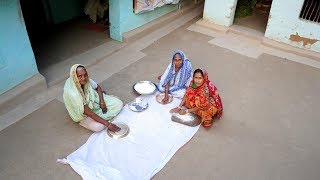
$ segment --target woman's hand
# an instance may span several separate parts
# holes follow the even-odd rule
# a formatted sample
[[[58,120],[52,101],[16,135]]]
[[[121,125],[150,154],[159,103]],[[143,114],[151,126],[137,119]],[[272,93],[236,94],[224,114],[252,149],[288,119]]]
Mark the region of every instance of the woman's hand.
[[[181,115],[185,115],[187,112],[187,110],[181,110],[180,108],[179,113]]]
[[[168,95],[164,95],[166,96],[162,99],[162,103],[164,104],[167,104],[169,100],[169,96]]]
[[[122,129],[114,124],[110,123],[109,124],[107,127],[107,129],[113,132],[117,132]]]
[[[171,108],[170,113],[178,113],[181,109],[178,107],[172,109]]]
[[[107,108],[105,103],[100,103],[100,108],[101,108],[103,113],[106,113],[107,112]]]

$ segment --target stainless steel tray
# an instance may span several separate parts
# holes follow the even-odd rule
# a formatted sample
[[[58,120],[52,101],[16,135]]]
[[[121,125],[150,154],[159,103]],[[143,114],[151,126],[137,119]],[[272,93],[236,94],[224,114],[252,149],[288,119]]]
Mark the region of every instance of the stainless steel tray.
[[[184,115],[181,115],[177,113],[173,113],[171,117],[171,120],[175,122],[183,124],[189,126],[193,127],[199,125],[201,122],[201,117],[196,114],[192,113],[188,113]]]
[[[143,101],[143,99],[138,97],[139,98],[137,98],[133,101],[128,104],[129,109],[130,109],[135,112],[141,112],[147,109],[148,107],[148,103]]]
[[[153,82],[149,81],[140,81],[138,82],[133,85],[133,89],[139,94],[144,95],[153,94],[156,90],[156,86]]]
[[[118,122],[119,123],[113,123],[122,129],[117,132],[113,132],[107,129],[107,133],[111,138],[118,139],[122,138],[128,135],[128,134],[130,130],[128,126],[126,124]]]
[[[156,101],[161,104],[163,104],[162,101],[165,95],[165,93],[160,93],[156,95]],[[170,93],[169,95],[168,93],[169,99],[167,104],[171,103],[173,101],[173,97]]]

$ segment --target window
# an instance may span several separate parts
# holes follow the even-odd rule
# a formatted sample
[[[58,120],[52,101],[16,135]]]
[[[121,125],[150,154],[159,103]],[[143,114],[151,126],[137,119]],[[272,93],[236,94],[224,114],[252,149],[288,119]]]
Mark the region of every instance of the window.
[[[300,14],[300,18],[310,21],[320,23],[320,1],[318,0],[305,0],[302,8]]]

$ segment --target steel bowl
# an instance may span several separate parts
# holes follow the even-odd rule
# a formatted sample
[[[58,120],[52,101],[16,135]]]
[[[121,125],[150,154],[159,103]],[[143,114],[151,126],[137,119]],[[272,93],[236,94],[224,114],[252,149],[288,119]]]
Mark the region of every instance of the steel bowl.
[[[156,90],[156,86],[153,82],[149,81],[140,81],[136,83],[133,86],[133,88],[138,94],[145,95],[153,94]]]
[[[128,135],[130,130],[128,126],[125,124],[120,122],[114,123],[114,124],[120,128],[122,129],[117,132],[113,132],[108,129],[107,128],[107,133],[111,138],[118,139],[122,138]]]

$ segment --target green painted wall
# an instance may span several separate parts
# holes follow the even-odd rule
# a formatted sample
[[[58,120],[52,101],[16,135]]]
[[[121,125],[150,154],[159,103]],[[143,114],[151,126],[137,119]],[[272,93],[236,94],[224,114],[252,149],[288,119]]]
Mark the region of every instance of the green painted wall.
[[[38,71],[35,59],[28,36],[26,29],[24,20],[20,6],[19,0],[1,0],[0,13],[0,75],[0,94],[1,94],[33,76],[38,73]]]
[[[152,11],[140,14],[135,14],[133,11],[133,0],[109,0],[109,17],[111,26],[110,27],[110,37],[115,40],[122,41],[122,34],[129,31],[141,26],[166,14],[178,8],[178,5],[167,5],[156,9]]]

